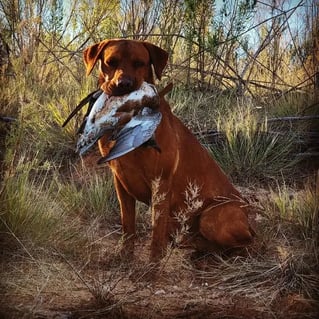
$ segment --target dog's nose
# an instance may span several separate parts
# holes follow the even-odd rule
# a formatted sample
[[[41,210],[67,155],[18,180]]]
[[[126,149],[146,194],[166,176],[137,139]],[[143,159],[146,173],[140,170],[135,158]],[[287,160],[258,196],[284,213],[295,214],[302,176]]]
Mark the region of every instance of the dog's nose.
[[[133,85],[133,83],[132,79],[128,78],[122,78],[118,80],[117,85],[117,86],[119,89],[128,90],[132,89]]]

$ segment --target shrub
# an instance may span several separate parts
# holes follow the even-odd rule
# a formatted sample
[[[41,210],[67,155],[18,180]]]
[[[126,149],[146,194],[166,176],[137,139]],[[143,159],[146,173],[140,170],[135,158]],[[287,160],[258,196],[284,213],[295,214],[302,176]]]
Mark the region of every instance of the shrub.
[[[68,249],[74,246],[74,242],[84,241],[78,236],[80,225],[78,221],[68,216],[59,201],[56,190],[56,182],[49,170],[45,165],[41,167],[37,165],[36,160],[32,161],[28,161],[26,156],[19,159],[16,165],[7,170],[1,192],[0,197],[0,226],[3,231],[10,234],[17,239],[42,247],[56,247]]]
[[[213,156],[220,164],[224,170],[236,180],[248,182],[251,181],[260,181],[266,179],[272,179],[277,177],[293,168],[296,163],[293,153],[295,149],[295,136],[291,134],[284,134],[268,131],[267,125],[267,121],[260,123],[258,114],[251,105],[245,105],[238,103],[236,109],[229,109],[219,113],[216,121],[218,130],[225,133],[225,137],[215,145],[208,147]]]
[[[79,171],[71,176],[71,179],[60,185],[59,193],[59,197],[65,209],[71,213],[75,213],[87,218],[94,218],[98,217],[104,219],[114,218],[114,211],[118,217],[118,204],[114,188],[112,179],[105,168],[105,172],[87,171]]]

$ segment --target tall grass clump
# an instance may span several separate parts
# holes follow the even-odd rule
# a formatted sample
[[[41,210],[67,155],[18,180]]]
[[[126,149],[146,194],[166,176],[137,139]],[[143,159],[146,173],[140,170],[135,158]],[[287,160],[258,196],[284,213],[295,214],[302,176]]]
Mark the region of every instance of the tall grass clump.
[[[113,185],[113,181],[110,175],[106,170],[104,172],[88,171],[78,171],[72,174],[71,178],[67,181],[60,185],[59,192],[59,197],[61,202],[66,210],[74,213],[86,219],[100,218],[105,220],[112,219],[115,215],[118,216],[118,206],[117,199]]]
[[[315,186],[309,182],[305,184],[303,188],[297,192],[285,184],[278,185],[276,189],[271,189],[270,192],[269,201],[266,203],[265,210],[269,218],[278,222],[290,224],[294,229],[294,235],[299,234],[301,239],[310,239],[318,243],[319,235],[319,171],[318,173],[317,181]]]
[[[220,91],[198,91],[180,86],[176,86],[169,95],[168,99],[175,115],[176,115],[190,128],[195,132],[208,130],[215,127],[215,121],[218,110],[232,107],[235,99],[232,95],[224,94]]]
[[[316,114],[316,100],[313,94],[309,93],[301,92],[289,92],[291,93],[285,94],[278,98],[274,98],[272,101],[269,97],[267,101],[262,101],[261,104],[263,104],[266,112],[269,117],[273,117],[298,116]],[[268,101],[271,100],[271,103]]]
[[[58,162],[66,157],[70,157],[74,151],[76,132],[76,127],[75,123],[71,123],[65,128],[61,128],[63,118],[66,118],[70,111],[70,107],[66,99],[61,98],[58,100],[51,100],[44,104],[38,102],[33,100],[28,103],[24,103],[21,108],[20,114],[18,120],[19,129],[15,133],[20,137],[18,146],[23,147],[33,145],[33,149],[37,151],[44,160],[49,159]]]
[[[216,145],[209,147],[212,154],[226,172],[236,180],[248,182],[255,181],[262,181],[266,179],[274,179],[293,168],[296,163],[293,154],[295,147],[295,137],[291,134],[283,134],[279,132],[271,132],[267,126],[267,120],[261,120],[254,107],[249,103],[246,104],[239,101],[234,108],[229,108],[219,111],[216,120],[217,130],[224,133],[224,139],[220,140]]]
[[[115,200],[109,200],[108,195],[111,191],[111,179],[105,179],[93,174],[80,181],[66,178],[72,175],[68,170],[72,161],[76,160],[77,156],[74,151],[76,140],[76,132],[83,115],[82,113],[75,117],[66,127],[62,129],[62,123],[82,98],[90,92],[90,82],[84,85],[77,81],[62,69],[60,74],[55,69],[42,74],[38,67],[30,65],[27,73],[8,81],[10,85],[1,84],[5,94],[1,100],[1,104],[7,102],[14,106],[14,112],[8,112],[10,107],[3,109],[2,115],[11,115],[17,119],[4,134],[5,140],[1,145],[0,214],[0,227],[4,234],[11,234],[13,238],[30,243],[36,247],[51,246],[73,250],[87,240],[82,217],[87,216],[101,216],[109,211]]]
[[[0,197],[0,227],[3,232],[10,235],[22,242],[26,242],[41,247],[55,247],[68,249],[68,246],[73,246],[75,240],[78,244],[79,239],[78,235],[80,224],[74,219],[69,218],[65,213],[65,211],[58,198],[55,178],[52,176],[51,171],[46,165],[39,166],[37,160],[31,161],[27,160],[27,156],[21,155],[18,161],[12,166],[7,168],[2,185]]]
[[[40,122],[41,115],[23,117],[25,111],[21,109],[19,118],[11,127],[6,137],[3,152],[3,159],[0,186],[0,227],[2,232],[12,238],[36,247],[55,247],[70,251],[81,242],[85,241],[85,237],[80,235],[81,224],[78,219],[68,215],[59,199],[58,174],[61,167],[62,158],[60,156],[59,150],[62,146],[54,143],[50,145],[50,141],[44,141],[40,134],[50,126],[44,117]]]
[[[84,68],[76,61],[71,62],[74,66],[73,73],[58,63],[45,63],[46,58],[40,55],[39,59],[44,59],[44,64],[33,62],[25,67],[21,59],[13,59],[13,68],[19,70],[25,70],[5,79],[0,85],[2,95],[0,101],[1,110],[0,115],[7,116],[11,116],[16,118],[18,131],[14,130],[14,134],[21,137],[17,145],[20,149],[16,149],[17,154],[23,149],[32,145],[37,154],[37,158],[54,160],[57,164],[62,162],[65,158],[70,156],[74,150],[76,139],[76,132],[83,115],[82,112],[64,128],[61,127],[63,122],[83,97],[87,95],[92,89],[94,79],[89,82],[84,76]]]

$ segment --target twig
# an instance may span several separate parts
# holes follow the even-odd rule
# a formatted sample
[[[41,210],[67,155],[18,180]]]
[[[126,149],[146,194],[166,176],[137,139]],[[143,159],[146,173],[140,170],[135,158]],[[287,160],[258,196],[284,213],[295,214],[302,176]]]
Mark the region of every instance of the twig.
[[[33,257],[29,251],[19,238],[18,238],[10,227],[2,217],[0,215],[0,219],[3,224],[7,229],[8,230],[10,235],[12,235],[19,244],[31,259],[33,261],[39,266],[41,266],[40,265],[37,260]]]
[[[95,293],[94,295],[94,290],[84,279],[71,263],[69,262],[65,256],[55,249],[54,249],[57,255],[61,257],[69,266],[76,275],[80,280],[88,289],[90,293],[91,293],[93,297],[96,297]]]
[[[5,116],[0,116],[0,121],[7,123],[11,123],[16,121],[18,119],[14,118]]]
[[[48,51],[49,52],[55,57],[56,61],[63,65],[70,73],[75,80],[79,83],[81,82],[79,80],[73,72],[66,64],[61,61],[61,58],[60,58],[54,53],[52,49],[50,49],[40,38],[39,40],[41,43]]]
[[[319,115],[314,115],[312,116],[297,116],[283,117],[273,118],[267,119],[267,122],[271,122],[286,121],[291,121],[306,120],[310,120],[319,119]]]

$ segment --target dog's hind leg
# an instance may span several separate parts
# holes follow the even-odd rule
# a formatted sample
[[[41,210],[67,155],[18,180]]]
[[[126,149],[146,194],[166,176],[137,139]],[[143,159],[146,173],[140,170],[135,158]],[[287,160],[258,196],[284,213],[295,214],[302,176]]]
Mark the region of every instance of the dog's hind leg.
[[[241,206],[241,203],[237,201],[231,201],[224,203],[215,205],[203,211],[200,216],[199,231],[206,239],[223,248],[231,248],[244,247],[252,243],[255,233],[248,223],[246,208]]]

